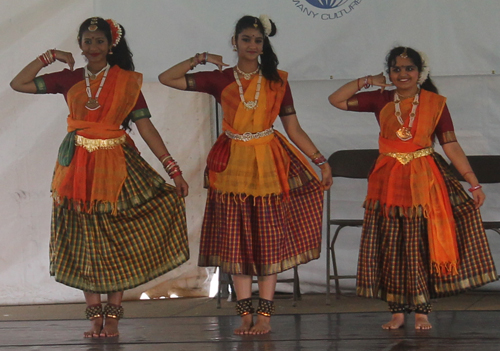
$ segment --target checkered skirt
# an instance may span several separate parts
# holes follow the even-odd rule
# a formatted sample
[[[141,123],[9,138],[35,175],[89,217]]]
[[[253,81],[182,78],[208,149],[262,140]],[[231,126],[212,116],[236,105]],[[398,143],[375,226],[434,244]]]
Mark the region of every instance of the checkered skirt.
[[[118,199],[119,209],[117,215],[112,215],[106,205],[90,214],[72,209],[67,204],[54,201],[53,205],[50,246],[50,273],[58,282],[87,292],[106,293],[127,290],[149,281],[177,267],[189,259],[189,254],[184,201],[176,195],[174,187],[165,183],[163,179],[136,151],[124,145],[128,176]]]
[[[284,143],[281,143],[291,159],[289,177],[290,191],[288,200],[283,194],[263,197],[243,196],[239,194],[221,194],[209,188],[202,230],[198,265],[203,267],[210,266],[219,266],[224,273],[263,276],[281,272],[319,257],[321,248],[321,235],[323,192],[321,184],[288,148]]]
[[[452,173],[450,167],[439,154],[434,153],[433,157],[444,178],[449,195],[456,226],[457,242],[459,253],[458,275],[439,276],[430,272],[430,262],[427,232],[427,220],[421,214],[410,217],[399,215],[387,215],[377,208],[366,208],[358,263],[357,292],[359,296],[380,298],[384,301],[413,306],[430,302],[431,298],[451,296],[488,283],[498,279],[479,211],[475,209],[473,201],[464,190],[461,184]]]

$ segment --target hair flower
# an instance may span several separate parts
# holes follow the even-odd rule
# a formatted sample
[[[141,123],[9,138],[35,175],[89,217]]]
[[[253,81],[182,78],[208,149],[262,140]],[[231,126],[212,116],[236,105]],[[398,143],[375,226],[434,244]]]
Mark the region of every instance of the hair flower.
[[[426,54],[422,52],[418,52],[422,60],[422,70],[420,73],[418,81],[418,84],[421,85],[426,81],[429,75],[430,69],[428,63],[428,58]]]
[[[122,32],[121,26],[115,21],[112,19],[107,19],[106,21],[110,26],[112,37],[112,42],[113,40],[112,46],[115,47],[116,47],[121,39],[123,33]]]
[[[264,34],[267,36],[269,36],[272,30],[271,20],[270,19],[268,15],[261,14],[259,17],[259,19],[261,22],[263,26],[264,30]]]

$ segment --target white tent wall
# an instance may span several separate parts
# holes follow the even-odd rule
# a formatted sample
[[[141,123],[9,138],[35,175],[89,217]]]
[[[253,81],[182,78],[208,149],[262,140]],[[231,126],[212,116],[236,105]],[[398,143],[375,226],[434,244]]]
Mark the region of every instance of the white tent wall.
[[[499,154],[500,80],[494,73],[500,71],[500,48],[499,26],[496,17],[500,9],[500,2],[493,0],[474,2],[463,0],[339,0],[337,9],[321,9],[312,5],[315,1],[283,0],[20,0],[0,2],[0,101],[5,111],[0,126],[0,189],[1,199],[0,304],[26,304],[83,301],[81,292],[56,283],[48,276],[48,249],[51,203],[49,188],[56,153],[66,129],[67,108],[61,96],[37,96],[14,93],[7,84],[23,66],[46,49],[54,47],[73,52],[79,66],[84,65],[76,41],[77,26],[86,18],[95,15],[114,18],[124,25],[138,71],[144,73],[145,81],[143,91],[153,116],[153,121],[182,167],[190,186],[190,196],[186,199],[191,258],[187,264],[145,285],[127,292],[126,298],[137,298],[143,290],[154,297],[176,293],[183,295],[206,295],[212,270],[196,268],[199,236],[206,193],[202,186],[202,175],[206,156],[213,138],[213,99],[207,95],[176,91],[158,84],[156,76],[163,70],[197,52],[208,51],[222,54],[228,64],[234,64],[235,58],[230,46],[230,37],[235,22],[241,15],[267,13],[278,25],[278,35],[271,39],[280,59],[280,68],[290,72],[291,85],[296,107],[301,124],[325,155],[340,149],[377,147],[377,123],[372,115],[338,111],[328,104],[327,96],[350,79],[382,71],[385,54],[395,44],[410,45],[428,54],[436,84],[448,102],[459,140],[467,154]],[[365,183],[337,180],[333,197],[345,199],[332,204],[337,215],[349,217],[361,216]],[[300,267],[302,292],[325,292],[325,252],[320,259]],[[355,273],[360,230],[351,230],[340,239],[338,258],[343,272]],[[500,191],[493,185],[486,185],[488,200],[482,211],[485,220],[499,219]],[[137,133],[132,133],[145,159],[161,171],[157,161]],[[500,237],[494,233],[489,235],[496,262],[500,264]],[[59,70],[65,65],[56,62],[41,73]],[[342,14],[341,18],[325,19],[336,13]],[[497,282],[487,288],[500,289]],[[352,288],[354,281],[344,283]],[[208,65],[199,69],[214,69]]]

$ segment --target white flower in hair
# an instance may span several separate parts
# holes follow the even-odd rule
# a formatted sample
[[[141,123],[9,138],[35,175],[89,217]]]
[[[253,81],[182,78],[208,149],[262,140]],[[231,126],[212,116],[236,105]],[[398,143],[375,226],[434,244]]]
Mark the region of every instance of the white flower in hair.
[[[422,52],[418,52],[421,57],[422,61],[422,70],[420,73],[419,79],[418,80],[418,84],[421,85],[425,82],[428,77],[430,70],[428,63],[429,62],[428,58],[426,54]]]
[[[272,30],[272,27],[270,19],[268,15],[260,15],[259,18],[264,28],[264,34],[267,36],[269,36]]]

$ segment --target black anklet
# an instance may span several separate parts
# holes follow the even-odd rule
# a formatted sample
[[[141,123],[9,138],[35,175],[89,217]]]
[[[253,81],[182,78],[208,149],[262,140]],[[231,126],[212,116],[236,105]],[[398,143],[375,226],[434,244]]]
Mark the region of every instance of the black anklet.
[[[423,314],[427,315],[428,314],[432,311],[432,306],[430,303],[426,303],[424,304],[420,304],[415,307],[415,313]]]
[[[257,310],[257,313],[264,316],[269,317],[275,313],[275,310],[274,301],[259,298],[259,306]]]
[[[251,298],[247,298],[247,299],[238,300],[236,304],[236,308],[237,314],[241,316],[241,317],[245,316],[249,314],[253,314],[254,313],[254,309],[252,304],[252,300]]]

